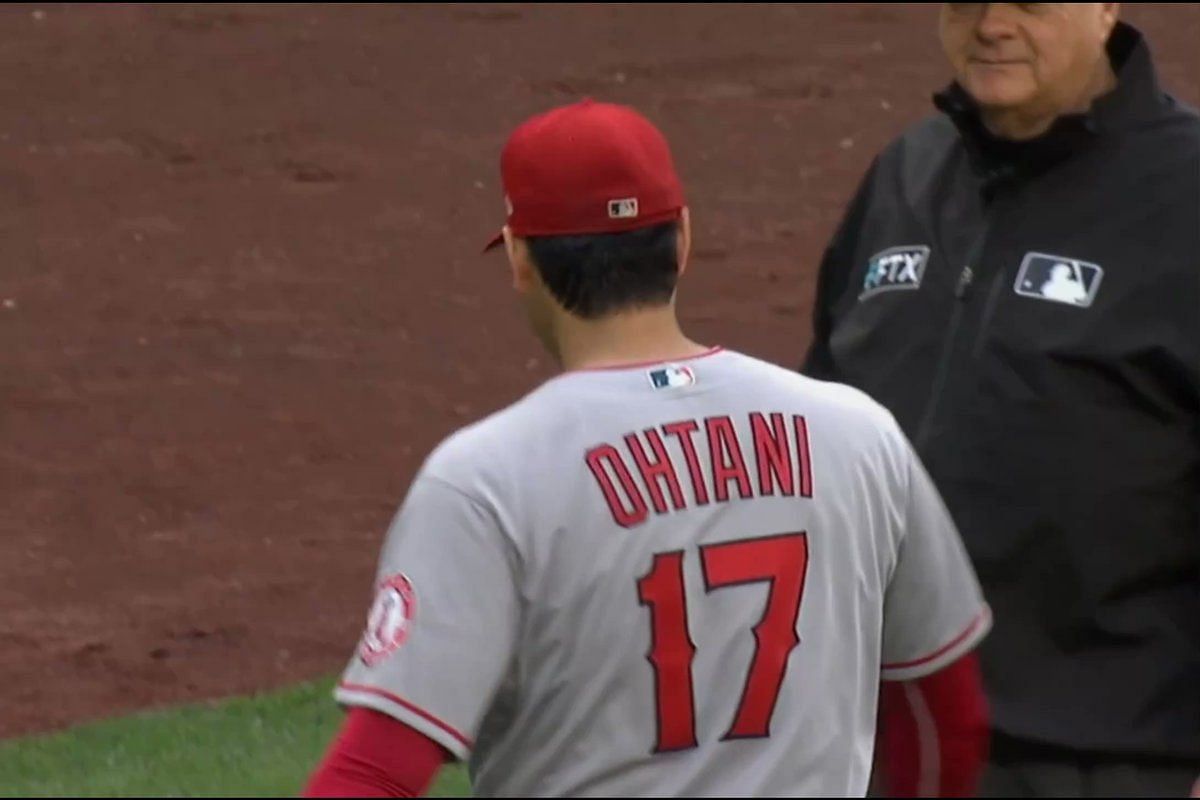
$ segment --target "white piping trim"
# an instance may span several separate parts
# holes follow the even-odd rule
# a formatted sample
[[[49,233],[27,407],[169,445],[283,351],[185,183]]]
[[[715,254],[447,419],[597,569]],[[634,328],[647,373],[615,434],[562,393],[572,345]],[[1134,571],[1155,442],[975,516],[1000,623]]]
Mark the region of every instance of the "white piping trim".
[[[913,683],[906,681],[903,685],[904,695],[910,706],[917,730],[919,767],[917,793],[920,797],[940,797],[940,779],[941,775],[940,752],[936,722],[930,709],[920,689]]]

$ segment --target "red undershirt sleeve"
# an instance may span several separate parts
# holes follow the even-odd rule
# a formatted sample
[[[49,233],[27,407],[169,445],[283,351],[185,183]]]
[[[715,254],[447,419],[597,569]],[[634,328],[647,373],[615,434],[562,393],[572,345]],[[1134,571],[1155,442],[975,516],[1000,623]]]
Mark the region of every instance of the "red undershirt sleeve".
[[[303,797],[415,797],[423,795],[441,767],[450,757],[446,750],[429,738],[400,721],[372,709],[357,706],[348,712],[340,732],[330,747],[324,759],[312,776],[304,792]]]
[[[969,653],[943,669],[921,678],[909,681],[886,681],[881,684],[877,767],[882,791],[892,797],[935,797],[974,796],[987,757],[989,720],[977,656]]]

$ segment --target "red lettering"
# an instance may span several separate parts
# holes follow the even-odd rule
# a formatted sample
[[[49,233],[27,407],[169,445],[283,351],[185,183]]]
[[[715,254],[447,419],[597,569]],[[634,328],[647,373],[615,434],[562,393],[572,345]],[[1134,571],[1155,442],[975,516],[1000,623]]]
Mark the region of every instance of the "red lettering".
[[[755,445],[757,471],[759,476],[759,492],[761,496],[774,496],[778,484],[781,494],[792,497],[795,493],[791,455],[787,437],[787,428],[783,413],[770,413],[770,427],[763,415],[757,412],[750,415],[750,419]]]
[[[705,418],[705,422],[712,464],[714,497],[719,503],[729,500],[728,481],[736,480],[741,498],[746,499],[753,496],[751,484],[735,429],[731,419],[727,416]]]
[[[802,497],[811,498],[813,490],[811,468],[811,457],[807,425],[805,417],[797,415],[794,419],[799,478],[800,482],[799,492]]]
[[[661,438],[657,430],[647,429],[644,434],[654,455],[653,461],[649,459],[637,435],[632,433],[625,436],[625,440],[648,491],[652,503],[656,513],[661,514],[667,512],[667,504],[659,480],[665,483],[675,510],[682,510],[685,506],[685,501],[672,463],[669,458]]]
[[[695,420],[687,420],[667,424],[662,426],[663,433],[676,437],[680,444],[689,470],[696,505],[706,505],[709,501],[709,497],[693,440],[692,435],[699,430],[699,426]]]
[[[646,503],[631,474],[617,450],[612,445],[604,444],[587,451],[586,461],[603,493],[615,522],[622,527],[629,528],[640,524],[646,520],[648,512]],[[617,478],[623,491],[619,493],[610,476],[611,471]]]

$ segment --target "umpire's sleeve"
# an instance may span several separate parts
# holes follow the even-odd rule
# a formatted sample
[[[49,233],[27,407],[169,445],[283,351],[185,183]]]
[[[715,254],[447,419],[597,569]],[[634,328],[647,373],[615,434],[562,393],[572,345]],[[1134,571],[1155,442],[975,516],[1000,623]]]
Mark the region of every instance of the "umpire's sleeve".
[[[812,316],[813,332],[808,352],[801,367],[801,373],[822,380],[838,380],[838,371],[829,345],[833,324],[833,308],[844,291],[849,274],[853,271],[856,246],[874,188],[878,162],[878,158],[872,164],[860,184],[823,256],[818,275]]]

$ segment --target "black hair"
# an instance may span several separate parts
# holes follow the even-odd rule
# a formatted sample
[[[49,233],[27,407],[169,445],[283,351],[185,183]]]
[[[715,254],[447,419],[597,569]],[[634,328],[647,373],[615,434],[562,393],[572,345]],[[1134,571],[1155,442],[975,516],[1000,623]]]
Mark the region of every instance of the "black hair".
[[[669,302],[677,284],[679,264],[676,243],[679,221],[674,221],[627,232],[580,235],[529,237],[527,242],[532,260],[546,286],[565,309],[583,319],[595,319],[622,311],[663,305]]]

